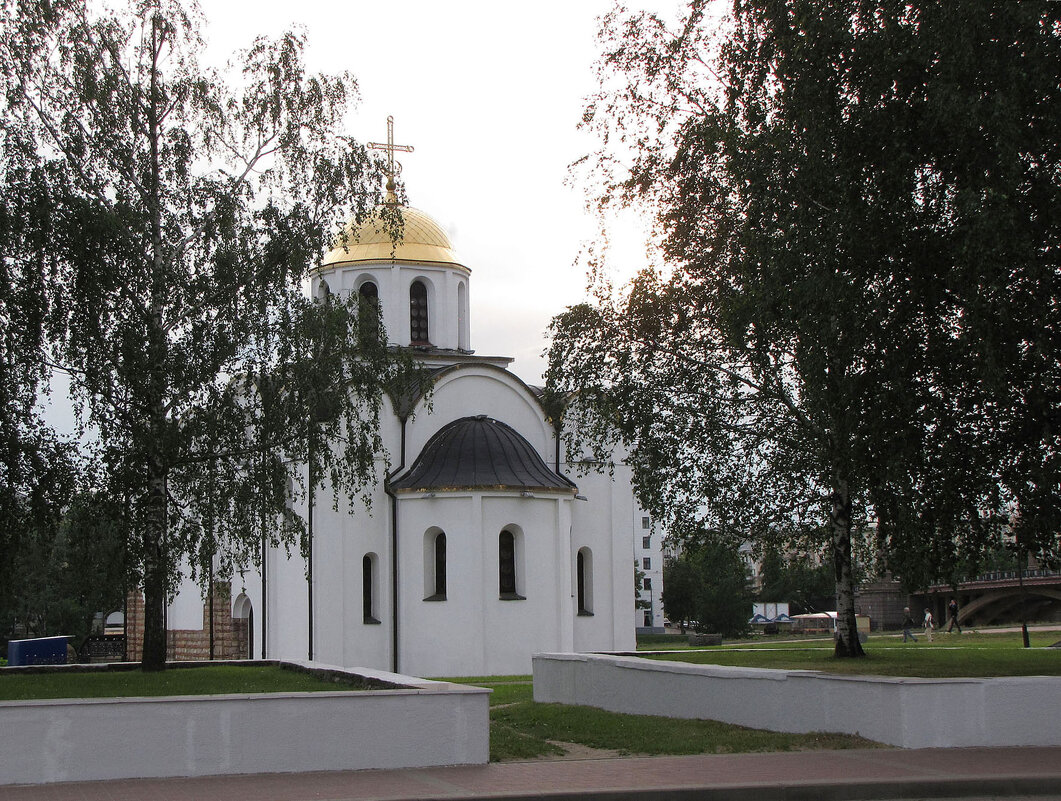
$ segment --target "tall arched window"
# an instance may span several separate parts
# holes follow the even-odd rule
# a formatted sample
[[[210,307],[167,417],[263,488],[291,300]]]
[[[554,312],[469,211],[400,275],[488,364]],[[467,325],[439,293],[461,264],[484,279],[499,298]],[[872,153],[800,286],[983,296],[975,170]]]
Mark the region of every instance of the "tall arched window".
[[[373,554],[366,554],[363,558],[363,623],[368,624],[380,624],[377,614],[376,560]]]
[[[435,568],[435,595],[445,598],[447,593],[447,539],[445,533],[440,532],[435,538],[434,548]]]
[[[378,288],[376,284],[371,281],[366,281],[359,289],[358,293],[359,297],[359,321],[362,337],[374,339],[378,338],[380,319],[380,312]]]
[[[436,528],[427,532],[424,545],[425,569],[425,601],[445,601],[447,596],[447,539],[446,534]]]
[[[359,289],[359,296],[362,300],[374,305],[378,305],[379,296],[378,295],[378,288],[374,282],[370,281],[366,281]]]
[[[458,318],[457,322],[458,342],[458,348],[462,350],[469,350],[470,346],[469,339],[468,300],[468,289],[466,283],[462,282],[458,284]]]
[[[524,600],[525,598],[518,593],[517,566],[517,543],[516,536],[512,531],[505,529],[499,534],[499,595],[502,600]]]
[[[317,291],[316,299],[321,302],[329,300],[331,295],[330,287],[327,281],[323,279],[321,279],[318,286]]]
[[[429,329],[427,288],[422,281],[418,280],[413,282],[410,288],[410,332],[411,344],[418,345],[429,345]]]
[[[593,601],[592,596],[592,554],[589,548],[580,548],[576,556],[576,580],[577,614],[581,616],[592,616]]]

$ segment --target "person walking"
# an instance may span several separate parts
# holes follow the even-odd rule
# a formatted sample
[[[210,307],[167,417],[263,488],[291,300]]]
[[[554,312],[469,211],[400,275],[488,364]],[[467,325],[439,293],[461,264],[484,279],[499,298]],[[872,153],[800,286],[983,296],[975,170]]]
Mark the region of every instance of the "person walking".
[[[911,611],[909,607],[904,607],[903,632],[903,643],[907,642],[908,639],[916,642],[917,640],[911,631],[914,626],[914,622],[911,615]]]
[[[927,641],[932,643],[932,637],[934,626],[934,621],[933,616],[929,608],[925,608],[924,625],[924,630]]]
[[[959,636],[961,633],[961,627],[958,621],[958,605],[956,599],[952,598],[948,605],[949,626],[947,632],[949,635],[956,626]]]

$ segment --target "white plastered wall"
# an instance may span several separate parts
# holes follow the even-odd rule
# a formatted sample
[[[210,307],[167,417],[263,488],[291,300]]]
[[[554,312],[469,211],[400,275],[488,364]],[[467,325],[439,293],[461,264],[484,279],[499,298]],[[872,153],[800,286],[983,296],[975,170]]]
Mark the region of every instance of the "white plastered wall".
[[[435,499],[404,493],[399,503],[399,670],[426,675],[473,675],[528,672],[534,651],[633,649],[631,521],[636,512],[625,465],[612,477],[595,473],[581,477],[568,473],[588,500],[575,500],[567,493],[537,493],[535,498],[521,497],[519,493],[437,493]],[[318,491],[314,520],[314,659],[332,664],[391,669],[393,628],[390,500],[381,483],[372,489],[369,507],[357,500],[353,516],[344,497],[335,511],[329,490]],[[506,422],[523,435],[548,465],[555,466],[555,439],[534,394],[512,374],[489,366],[471,365],[447,370],[438,379],[429,410],[423,403],[406,425],[405,468],[410,467],[430,437],[450,421],[481,413]],[[271,550],[267,557],[267,655],[271,658],[307,659],[308,653],[308,594],[305,562],[300,555]],[[522,531],[523,601],[503,601],[498,596],[497,537],[511,523]],[[449,593],[446,602],[424,602],[424,532],[434,525],[447,532]],[[592,552],[593,617],[577,617],[575,577],[576,553],[583,546]],[[380,480],[401,463],[401,425],[386,401],[381,432],[390,460],[376,462]],[[377,624],[364,623],[361,563],[366,552],[377,555]],[[254,607],[255,656],[261,656],[261,578],[256,572],[234,581],[233,594],[244,588]],[[293,509],[305,517],[304,501]]]
[[[523,498],[517,493],[452,492],[428,497],[416,494],[402,494],[399,501],[401,634],[399,664],[401,671],[438,676],[529,673],[533,653],[548,648],[571,649],[572,605],[569,574],[565,567],[571,546],[568,537],[570,496]],[[447,540],[447,596],[445,601],[425,601],[425,531],[444,530]],[[517,544],[517,591],[525,600],[501,600],[498,585],[498,538],[503,528],[515,529],[522,542]]]
[[[585,475],[567,474],[579,486],[579,494],[587,500],[576,500],[573,507],[571,535],[573,554],[581,547],[590,547],[593,555],[593,617],[576,617],[574,645],[576,651],[607,650],[632,650],[636,645],[630,614],[633,604],[633,554],[629,529],[629,521],[634,503],[628,480],[623,480],[623,474],[630,471],[620,464],[613,477],[605,473],[591,472]]]
[[[191,571],[185,558],[183,561],[178,592],[166,609],[166,624],[168,630],[202,630],[204,626],[203,602],[204,590],[189,578]]]
[[[407,463],[412,463],[431,437],[447,424],[462,417],[485,415],[505,423],[519,432],[536,450],[546,464],[555,468],[555,448],[552,427],[545,421],[541,407],[533,393],[515,376],[501,369],[478,365],[472,365],[449,370],[439,377],[434,386],[430,400],[431,408],[429,412],[422,403],[407,426]]]
[[[464,285],[466,294],[470,289],[470,278],[468,272],[460,268],[441,264],[406,262],[371,262],[325,271],[314,277],[311,283],[311,291],[316,298],[320,280],[326,281],[331,292],[347,297],[358,290],[366,279],[376,284],[388,342],[400,345],[410,345],[410,287],[417,278],[426,284],[428,300],[429,340],[437,348],[456,349],[463,343],[468,348],[470,341],[470,325],[467,302],[463,306],[465,313],[461,315],[460,286]]]

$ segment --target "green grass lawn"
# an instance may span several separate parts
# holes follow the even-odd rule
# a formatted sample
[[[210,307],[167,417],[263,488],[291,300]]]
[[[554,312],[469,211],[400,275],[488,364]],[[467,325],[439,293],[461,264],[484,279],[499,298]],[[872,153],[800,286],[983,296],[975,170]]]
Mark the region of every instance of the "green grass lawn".
[[[871,636],[865,645],[867,657],[858,659],[835,659],[831,640],[807,640],[799,642],[747,642],[701,650],[670,650],[662,654],[640,654],[646,658],[698,663],[771,668],[820,670],[833,673],[942,678],[1045,675],[1061,676],[1061,650],[1046,647],[1061,639],[1061,631],[1030,631],[1031,649],[1023,649],[1020,633],[992,633],[936,634],[931,644],[920,634],[916,643],[902,643],[901,638]]]
[[[531,677],[480,677],[448,680],[492,688],[490,719],[490,758],[491,762],[525,760],[565,754],[563,744],[573,744],[614,751],[622,755],[646,755],[724,753],[882,747],[876,743],[854,736],[838,734],[785,734],[753,729],[707,720],[686,720],[615,713],[589,707],[537,703],[533,701]]]
[[[344,682],[335,682],[306,673],[270,666],[215,665],[191,668],[169,669],[161,672],[145,673],[139,670],[84,672],[65,671],[48,673],[0,674],[0,700],[23,700],[53,698],[141,697],[148,696],[225,694],[323,691],[367,689],[367,685]]]
[[[638,635],[636,649],[640,651],[679,650],[688,650],[692,647],[688,643],[688,635],[668,634],[666,635]],[[780,635],[776,637],[751,636],[744,638],[724,641],[729,646],[743,646],[764,644],[770,644],[775,641],[787,641],[792,640],[802,643],[820,644],[831,641],[827,636],[817,635]],[[705,646],[694,646],[699,649]]]

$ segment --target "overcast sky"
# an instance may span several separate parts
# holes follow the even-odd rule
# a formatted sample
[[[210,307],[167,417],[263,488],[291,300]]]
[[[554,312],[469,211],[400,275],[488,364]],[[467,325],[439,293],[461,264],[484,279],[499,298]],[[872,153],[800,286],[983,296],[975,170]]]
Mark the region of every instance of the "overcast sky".
[[[221,62],[257,34],[275,35],[298,24],[308,35],[310,68],[321,71],[349,70],[359,81],[362,99],[348,131],[361,141],[386,141],[386,116],[395,116],[395,142],[414,146],[414,154],[398,154],[410,204],[430,214],[446,229],[461,260],[471,268],[472,346],[479,354],[515,356],[514,371],[525,381],[539,383],[544,366],[545,329],[551,317],[584,296],[585,273],[574,264],[581,245],[596,229],[583,208],[582,188],[565,186],[568,165],[595,147],[593,136],[577,130],[584,98],[594,90],[597,18],[611,8],[613,0],[541,0],[531,3],[484,0],[401,0],[339,3],[324,1],[234,3],[229,0],[201,0],[207,20],[208,59]],[[632,263],[637,263],[644,248],[626,220],[619,235]],[[676,9],[678,0],[633,0],[631,6]]]

